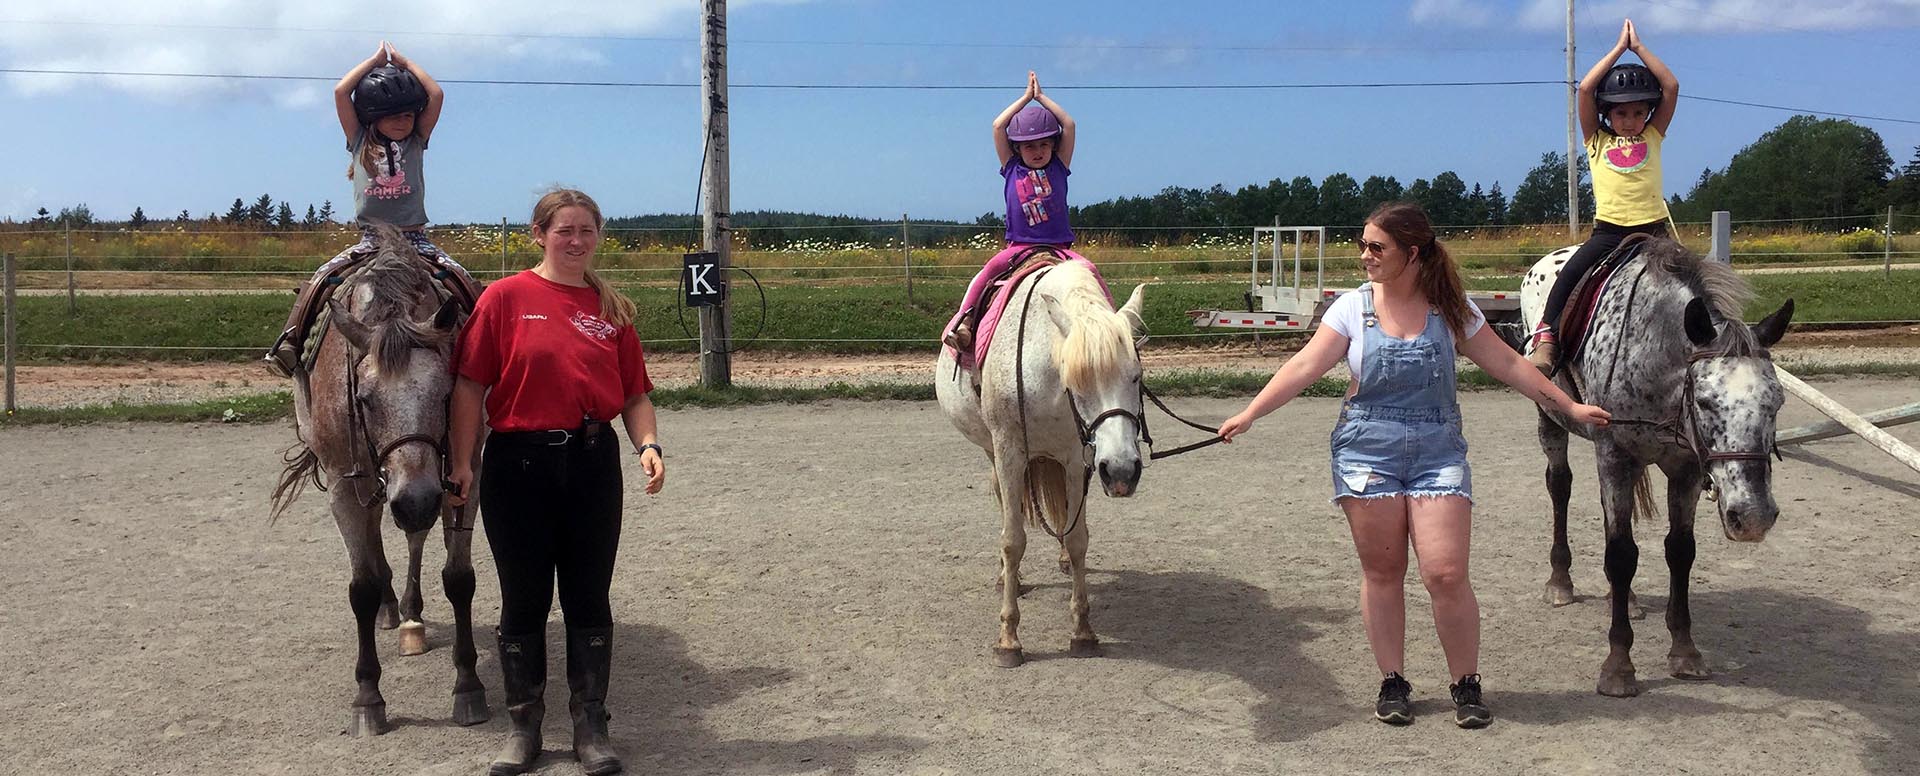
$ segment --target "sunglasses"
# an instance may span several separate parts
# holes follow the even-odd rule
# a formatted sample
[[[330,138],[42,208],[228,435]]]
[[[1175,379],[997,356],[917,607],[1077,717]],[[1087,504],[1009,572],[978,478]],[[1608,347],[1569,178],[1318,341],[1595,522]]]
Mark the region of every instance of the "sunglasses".
[[[1389,248],[1385,242],[1371,241],[1363,239],[1356,239],[1357,242],[1361,249],[1363,254],[1368,253],[1373,253],[1377,255],[1384,255]]]

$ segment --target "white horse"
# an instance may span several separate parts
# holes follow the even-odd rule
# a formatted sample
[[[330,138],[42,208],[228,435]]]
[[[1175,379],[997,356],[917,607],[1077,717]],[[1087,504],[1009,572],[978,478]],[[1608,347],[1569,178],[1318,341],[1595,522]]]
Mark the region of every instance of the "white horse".
[[[1107,495],[1122,498],[1134,494],[1147,456],[1142,454],[1142,373],[1133,333],[1145,331],[1141,317],[1143,284],[1117,312],[1089,269],[1069,262],[1026,276],[1011,292],[990,351],[978,369],[959,369],[952,351],[943,348],[935,367],[936,394],[943,410],[964,436],[987,452],[1002,518],[1000,632],[994,651],[998,665],[1011,668],[1025,662],[1018,631],[1019,566],[1026,547],[1025,523],[1028,519],[1062,542],[1061,567],[1072,576],[1071,610],[1073,622],[1070,655],[1087,658],[1101,653],[1090,623],[1085,561],[1088,533],[1084,510],[1087,487],[1096,472]],[[1079,491],[1070,486],[1074,478],[1082,480]]]

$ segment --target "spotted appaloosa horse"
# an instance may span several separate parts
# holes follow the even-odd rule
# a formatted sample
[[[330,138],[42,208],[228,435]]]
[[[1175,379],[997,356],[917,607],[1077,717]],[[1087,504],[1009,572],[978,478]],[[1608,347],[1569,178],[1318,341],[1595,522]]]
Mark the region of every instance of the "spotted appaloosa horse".
[[[304,480],[324,477],[334,517],[346,547],[351,576],[347,594],[358,627],[357,692],[348,733],[356,736],[382,734],[389,729],[379,683],[381,671],[374,644],[374,627],[401,627],[401,654],[420,654],[428,649],[421,617],[420,569],[423,544],[436,519],[454,514],[442,497],[448,399],[453,384],[449,364],[463,311],[457,299],[440,300],[429,266],[397,231],[383,227],[375,232],[376,255],[333,299],[328,327],[309,372],[296,373],[295,401],[298,442],[273,496],[274,516],[282,513],[298,495]],[[440,577],[454,614],[454,722],[466,726],[489,718],[484,687],[477,676],[469,610],[476,582],[470,559],[471,524],[456,526],[443,521],[447,558]],[[383,504],[408,538],[409,566],[405,596],[395,600],[391,571],[383,550],[380,525]]]
[[[1117,312],[1092,272],[1072,261],[1024,277],[1011,291],[986,358],[977,372],[957,368],[954,351],[944,347],[935,367],[936,393],[943,411],[965,437],[988,454],[1002,519],[1000,632],[994,651],[998,665],[1011,668],[1025,661],[1019,637],[1019,568],[1026,546],[1026,524],[1029,520],[1062,539],[1062,568],[1072,575],[1070,606],[1073,624],[1069,653],[1077,658],[1099,655],[1098,640],[1090,624],[1085,559],[1089,538],[1084,514],[1087,485],[1096,473],[1108,496],[1123,497],[1135,494],[1144,465],[1141,368],[1133,333],[1141,331],[1142,285]]]
[[[1597,300],[1582,352],[1555,377],[1562,388],[1613,413],[1612,425],[1604,428],[1569,427],[1566,417],[1542,411],[1538,434],[1548,461],[1545,477],[1553,508],[1552,568],[1545,599],[1556,607],[1574,602],[1566,527],[1571,475],[1567,456],[1568,430],[1594,441],[1606,538],[1604,565],[1611,592],[1610,652],[1601,669],[1597,690],[1606,696],[1636,696],[1641,690],[1632,661],[1631,586],[1640,553],[1632,535],[1634,514],[1657,514],[1644,467],[1656,464],[1667,477],[1668,530],[1664,544],[1671,585],[1666,623],[1673,639],[1667,660],[1672,676],[1703,679],[1710,673],[1692,638],[1687,592],[1695,551],[1694,514],[1703,486],[1717,505],[1724,533],[1733,541],[1762,541],[1779,513],[1770,489],[1776,413],[1785,399],[1767,349],[1783,336],[1792,315],[1792,300],[1751,328],[1739,322],[1743,306],[1752,295],[1746,283],[1725,264],[1700,258],[1672,240],[1633,236],[1618,251],[1639,251],[1619,266]],[[1535,264],[1522,285],[1522,311],[1529,331],[1537,324],[1547,294],[1572,248],[1551,253]]]

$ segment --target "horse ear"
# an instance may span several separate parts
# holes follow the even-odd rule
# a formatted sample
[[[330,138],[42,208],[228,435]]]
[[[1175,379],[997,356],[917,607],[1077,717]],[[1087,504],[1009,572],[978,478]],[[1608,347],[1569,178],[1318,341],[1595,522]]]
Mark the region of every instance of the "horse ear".
[[[1128,299],[1118,311],[1130,321],[1134,335],[1144,335],[1147,329],[1143,316],[1144,303],[1143,298],[1143,292],[1147,284],[1143,283],[1135,286]]]
[[[1073,324],[1071,319],[1067,316],[1060,300],[1050,293],[1042,291],[1038,294],[1046,303],[1045,308],[1055,326],[1062,335],[1066,335],[1071,332]]]
[[[330,325],[342,333],[355,348],[363,352],[368,349],[372,336],[371,330],[354,318],[346,308],[330,297],[327,302],[330,313]]]
[[[458,326],[463,311],[461,306],[454,297],[450,297],[442,303],[435,315],[433,321],[434,328],[444,331],[452,331]]]
[[[1694,297],[1686,306],[1684,316],[1685,330],[1690,341],[1697,347],[1705,347],[1717,339],[1718,332],[1706,303],[1701,297]]]
[[[1777,311],[1750,328],[1759,343],[1764,347],[1771,347],[1783,338],[1794,311],[1794,301],[1790,297]]]

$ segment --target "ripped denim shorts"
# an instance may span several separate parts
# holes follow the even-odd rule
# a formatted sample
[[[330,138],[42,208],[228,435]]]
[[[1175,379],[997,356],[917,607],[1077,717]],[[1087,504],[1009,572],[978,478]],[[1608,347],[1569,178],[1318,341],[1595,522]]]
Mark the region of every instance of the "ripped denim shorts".
[[[1331,464],[1335,504],[1345,498],[1384,498],[1394,496],[1461,496],[1471,501],[1471,474],[1457,406],[1438,408],[1370,407],[1347,403],[1331,436]]]

